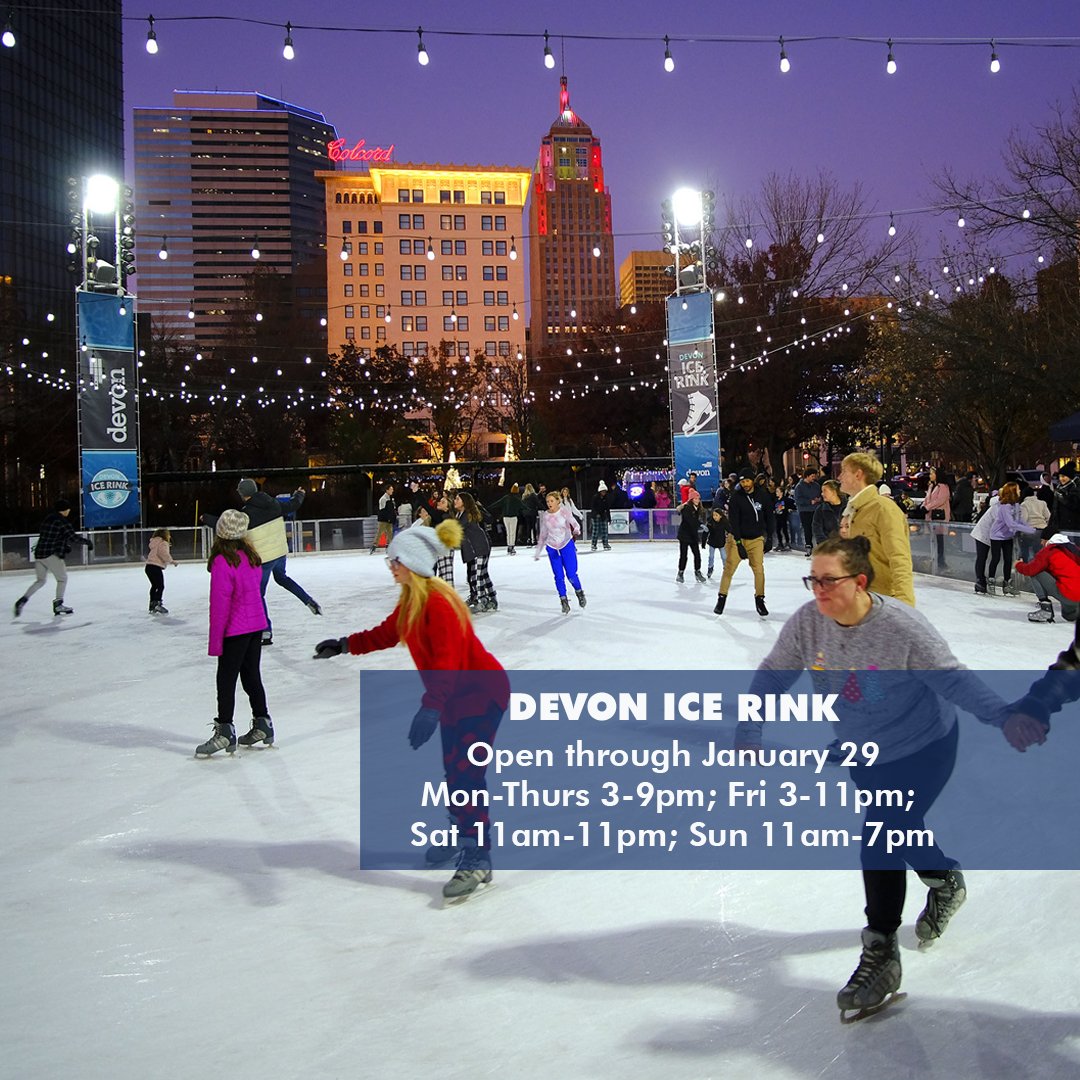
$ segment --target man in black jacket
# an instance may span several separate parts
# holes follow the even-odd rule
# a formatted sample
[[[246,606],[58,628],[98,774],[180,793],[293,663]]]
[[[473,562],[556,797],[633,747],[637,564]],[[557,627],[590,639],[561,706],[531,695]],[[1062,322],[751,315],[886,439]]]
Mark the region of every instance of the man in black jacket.
[[[971,522],[974,508],[975,480],[977,475],[973,472],[969,472],[957,482],[951,497],[950,507],[952,520],[966,523]]]
[[[1056,533],[1080,533],[1080,484],[1075,480],[1077,469],[1073,462],[1067,462],[1058,469],[1059,484],[1056,490],[1049,523],[1043,531],[1042,538],[1047,540]]]
[[[755,489],[755,474],[751,468],[744,468],[739,476],[739,484],[733,493],[727,508],[730,529],[725,550],[725,563],[714,613],[722,615],[733,575],[743,560],[749,561],[754,577],[756,607],[758,614],[764,617],[769,614],[765,605],[764,546],[764,537],[768,534],[769,516],[768,500],[762,498]]]
[[[64,595],[67,578],[67,572],[64,557],[70,552],[73,543],[80,543],[93,550],[93,541],[76,534],[74,528],[68,519],[72,508],[69,501],[61,498],[55,503],[54,510],[47,515],[40,528],[39,538],[34,550],[36,580],[14,604],[14,617],[19,616],[31,596],[45,585],[49,572],[57,580],[53,610],[54,615],[72,614],[74,610],[64,605]]]

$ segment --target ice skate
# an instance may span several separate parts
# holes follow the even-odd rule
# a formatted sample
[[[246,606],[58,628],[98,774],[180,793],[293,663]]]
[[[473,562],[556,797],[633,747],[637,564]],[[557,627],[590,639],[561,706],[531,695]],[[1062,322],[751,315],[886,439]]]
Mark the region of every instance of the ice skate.
[[[719,615],[723,614],[727,598],[725,594],[719,593],[716,604],[713,610],[714,614]]]
[[[273,646],[273,641],[272,632],[268,631],[263,631],[261,641],[262,647]]]
[[[989,596],[996,596],[999,594],[998,587],[998,582],[994,579],[990,579],[987,584],[987,592]]]
[[[987,583],[983,582],[976,582],[974,586],[974,591],[976,595],[988,595]]]
[[[13,610],[14,617],[18,618],[28,601],[27,597],[20,597],[15,602]]]
[[[479,605],[479,610],[481,613],[494,612],[498,610],[498,605],[496,600],[492,599],[493,600],[485,601]]]
[[[238,744],[249,748],[263,742],[268,748],[274,744],[274,730],[270,716],[254,717],[251,729],[237,740]]]
[[[585,608],[587,603],[586,597],[584,591],[580,589],[576,590],[576,594],[580,608]]]
[[[571,609],[569,601],[567,597],[563,596],[560,599],[561,608],[563,615],[569,614]]]
[[[901,966],[898,942],[895,934],[886,935],[867,927],[862,932],[863,947],[859,963],[846,985],[837,995],[837,1004],[841,1012],[842,1023],[860,1019],[871,1011],[875,1011],[886,1005],[901,983]],[[858,1010],[858,1016],[846,1017],[848,1012]]]
[[[707,572],[707,579],[711,580],[713,576],[714,570],[710,567]]]
[[[926,905],[915,924],[916,933],[921,945],[926,945],[938,939],[944,932],[953,916],[966,901],[966,883],[959,866],[938,874],[920,874],[920,879],[929,886]]]
[[[695,391],[688,396],[689,412],[682,428],[684,435],[693,435],[699,431],[716,416],[715,409],[708,397],[699,391]]]
[[[237,742],[233,723],[221,723],[215,720],[213,724],[214,734],[210,739],[196,747],[195,757],[209,757],[218,752],[224,750],[231,755],[235,752]]]
[[[699,569],[694,571],[696,581],[700,583],[705,583],[706,579]]]
[[[318,616],[322,616],[322,610],[320,605],[314,600],[309,600],[306,605],[312,613]]]
[[[53,610],[54,616],[73,614],[73,609],[65,605],[62,599],[53,601]]]
[[[765,604],[765,600],[764,596],[755,596],[755,602],[756,610],[760,617],[767,617],[769,613]]]
[[[452,905],[468,900],[483,886],[491,884],[493,877],[489,851],[479,849],[474,842],[463,844],[459,863],[456,872],[442,890],[445,905]]]
[[[678,571],[676,578],[676,582],[682,584],[680,583],[684,583],[684,575],[683,571]]]
[[[1035,623],[1052,623],[1055,621],[1052,604],[1049,600],[1039,601],[1039,607],[1027,615],[1028,621]]]

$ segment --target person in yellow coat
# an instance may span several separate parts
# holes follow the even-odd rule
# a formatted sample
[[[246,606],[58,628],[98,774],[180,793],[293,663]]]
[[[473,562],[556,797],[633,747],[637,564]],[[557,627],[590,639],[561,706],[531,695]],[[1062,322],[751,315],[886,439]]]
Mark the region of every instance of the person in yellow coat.
[[[839,478],[842,491],[850,497],[842,521],[841,535],[848,537],[865,536],[870,542],[869,560],[874,570],[875,591],[890,596],[915,607],[911,550],[907,519],[893,500],[881,495],[877,488],[883,474],[882,465],[873,454],[852,452],[843,459]]]

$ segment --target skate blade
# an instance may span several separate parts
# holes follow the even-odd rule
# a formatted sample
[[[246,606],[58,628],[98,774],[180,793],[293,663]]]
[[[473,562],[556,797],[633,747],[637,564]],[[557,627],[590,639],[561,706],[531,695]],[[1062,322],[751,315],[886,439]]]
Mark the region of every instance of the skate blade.
[[[891,1005],[900,1003],[907,998],[907,992],[893,992],[877,1006],[856,1010],[841,1010],[840,1022],[845,1025],[853,1024],[872,1017],[882,1012]]]
[[[486,883],[480,883],[475,890],[470,893],[460,896],[450,898],[443,896],[443,908],[459,907],[468,901],[473,901],[490,893],[494,887],[494,880]]]

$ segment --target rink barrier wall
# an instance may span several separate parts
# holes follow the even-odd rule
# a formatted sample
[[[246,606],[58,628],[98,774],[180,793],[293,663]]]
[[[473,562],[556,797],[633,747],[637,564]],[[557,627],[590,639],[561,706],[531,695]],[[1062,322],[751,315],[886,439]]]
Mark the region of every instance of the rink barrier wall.
[[[973,583],[976,545],[971,535],[973,525],[908,519],[914,571],[919,574]],[[295,556],[370,550],[379,526],[375,516],[368,517],[297,520],[285,522],[290,553]],[[93,552],[78,544],[67,558],[69,567],[140,563],[145,560],[149,540],[158,527],[127,527],[102,530],[81,530],[95,542]],[[632,509],[614,512],[608,540],[614,545],[630,542],[675,542],[678,526],[677,511]],[[179,561],[206,561],[213,541],[212,531],[204,525],[168,526],[172,535],[172,554]],[[37,534],[0,535],[0,574],[30,570]],[[495,548],[505,547],[505,530],[500,517],[487,526]],[[583,551],[591,548],[591,514],[586,510],[578,547]],[[1031,592],[1030,580],[1014,572],[1013,577],[1022,592]],[[945,568],[937,566],[937,538],[942,537]],[[1019,537],[1014,543],[1013,561],[1031,556],[1022,554]],[[523,542],[519,529],[519,548],[531,546]],[[702,547],[703,562],[707,562],[707,547]]]

